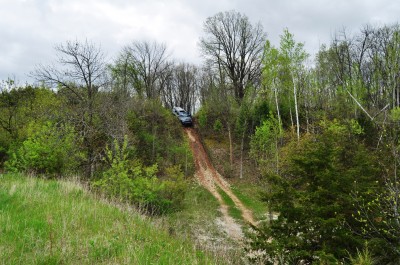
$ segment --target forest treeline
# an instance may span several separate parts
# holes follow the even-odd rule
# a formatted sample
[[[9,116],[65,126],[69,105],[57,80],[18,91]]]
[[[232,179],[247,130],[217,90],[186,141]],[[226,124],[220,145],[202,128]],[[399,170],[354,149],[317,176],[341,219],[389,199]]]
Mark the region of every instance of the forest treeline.
[[[217,13],[206,20],[199,46],[205,59],[202,66],[173,61],[165,45],[157,42],[135,41],[125,46],[113,61],[107,62],[99,46],[88,41],[68,41],[55,47],[57,58],[53,65],[39,65],[31,75],[38,81],[35,85],[17,86],[10,80],[3,81],[0,102],[0,136],[2,165],[6,171],[20,171],[57,177],[77,174],[90,181],[94,188],[141,206],[150,213],[158,214],[179,209],[187,184],[187,178],[195,172],[190,150],[178,122],[171,113],[172,106],[181,106],[195,115],[197,126],[203,135],[215,135],[225,138],[229,144],[229,166],[233,168],[238,160],[239,171],[230,177],[248,178],[242,168],[248,165],[264,185],[263,199],[268,203],[269,217],[249,233],[248,258],[255,263],[276,264],[400,264],[400,228],[399,203],[400,185],[396,175],[399,161],[400,83],[400,29],[398,25],[363,26],[358,33],[350,34],[344,30],[337,32],[329,44],[322,46],[313,59],[287,28],[283,30],[278,47],[273,47],[260,23],[251,23],[247,16],[235,11]]]

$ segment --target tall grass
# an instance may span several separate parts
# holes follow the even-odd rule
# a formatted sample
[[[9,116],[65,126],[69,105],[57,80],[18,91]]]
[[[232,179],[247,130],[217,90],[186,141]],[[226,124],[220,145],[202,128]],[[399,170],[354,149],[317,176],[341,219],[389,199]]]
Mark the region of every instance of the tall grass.
[[[20,175],[7,175],[0,175],[0,264],[216,264],[217,262],[200,251],[196,250],[191,243],[171,236],[168,232],[157,229],[145,218],[137,213],[124,211],[110,203],[100,200],[76,183],[69,181],[44,180]]]

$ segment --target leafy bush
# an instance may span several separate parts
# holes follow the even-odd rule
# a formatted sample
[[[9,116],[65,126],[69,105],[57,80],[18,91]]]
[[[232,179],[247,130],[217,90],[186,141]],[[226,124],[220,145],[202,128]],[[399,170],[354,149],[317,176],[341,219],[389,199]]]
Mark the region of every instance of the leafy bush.
[[[136,205],[140,207],[150,214],[159,214],[180,208],[186,191],[186,183],[183,177],[183,173],[179,167],[171,167],[166,169],[166,174],[165,179],[161,179],[157,176],[158,172],[158,164],[146,167],[139,160],[128,160],[128,150],[127,152],[128,142],[126,137],[121,147],[118,142],[114,141],[113,149],[107,148],[105,160],[110,161],[110,168],[103,172],[102,178],[94,182],[93,185],[112,197],[118,198]]]
[[[113,144],[114,149],[106,148],[106,156],[104,160],[110,162],[110,168],[103,172],[103,177],[99,180],[94,182],[94,187],[99,187],[107,194],[114,197],[124,198],[128,199],[130,197],[132,182],[129,176],[129,170],[127,158],[127,148],[128,142],[126,137],[121,147],[116,139]]]
[[[260,126],[269,116],[272,112],[271,110],[268,102],[264,100],[261,100],[257,102],[256,101],[252,110],[251,117],[253,120],[255,126]]]
[[[260,126],[256,127],[255,134],[251,137],[250,146],[250,154],[255,160],[256,158],[262,169],[262,171],[269,171],[276,172],[275,168],[277,167],[278,155],[278,142],[282,135],[282,129],[279,124],[278,120],[270,113],[270,116],[268,120],[264,120]]]
[[[222,130],[223,126],[221,121],[219,120],[221,119],[216,119],[218,120],[215,120],[214,124],[213,129],[216,133],[220,133]]]
[[[173,166],[166,169],[166,178],[167,179],[163,180],[164,185],[164,189],[160,192],[166,203],[170,204],[170,208],[175,209],[181,209],[182,205],[185,195],[187,188],[187,183],[184,179],[184,174],[179,166]]]
[[[192,160],[188,161],[186,154],[189,150],[189,146],[185,144],[185,139],[179,121],[173,116],[171,112],[163,107],[160,102],[147,100],[148,101],[137,101],[134,108],[129,114],[127,119],[127,123],[133,136],[132,141],[135,146],[141,146],[137,150],[137,157],[139,157],[144,165],[148,166],[157,163],[162,171],[168,167],[177,164],[192,170],[193,166]]]
[[[203,105],[199,110],[197,113],[197,119],[198,123],[201,128],[205,128],[207,125],[207,114],[206,105]]]
[[[22,144],[11,149],[9,153],[10,158],[5,164],[5,168],[9,171],[26,171],[41,174],[60,174],[75,170],[77,163],[77,152],[75,140],[77,137],[72,127],[64,124],[58,124],[58,125],[48,121],[42,125],[33,123],[28,127],[28,137]]]
[[[1,123],[0,132],[0,167],[8,158],[8,156],[11,149],[15,152],[16,147],[19,147],[21,143],[29,137],[28,130],[32,123],[42,124],[50,120],[60,120],[60,102],[57,98],[55,92],[49,89],[34,87],[28,85],[23,87],[16,87],[10,90],[2,90],[0,94],[0,119]]]

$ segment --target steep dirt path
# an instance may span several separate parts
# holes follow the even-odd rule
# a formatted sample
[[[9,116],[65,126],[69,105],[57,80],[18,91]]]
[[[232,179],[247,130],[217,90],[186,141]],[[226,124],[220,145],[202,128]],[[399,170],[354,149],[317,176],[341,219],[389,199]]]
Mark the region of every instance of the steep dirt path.
[[[218,192],[218,187],[224,191],[232,200],[236,206],[242,213],[243,220],[253,225],[256,225],[250,210],[246,208],[236,195],[232,191],[229,184],[225,180],[216,170],[213,166],[202,144],[196,131],[192,128],[185,128],[185,131],[188,136],[196,167],[196,176],[200,183],[219,201],[223,219],[222,225],[228,234],[235,239],[240,239],[243,237],[241,228],[228,213],[228,207],[221,196]]]

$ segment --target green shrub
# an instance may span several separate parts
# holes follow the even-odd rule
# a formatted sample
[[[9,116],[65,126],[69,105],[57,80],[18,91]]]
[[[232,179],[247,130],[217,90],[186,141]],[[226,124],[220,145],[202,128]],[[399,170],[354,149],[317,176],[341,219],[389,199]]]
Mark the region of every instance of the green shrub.
[[[350,264],[353,265],[373,265],[374,263],[374,259],[373,261],[372,255],[369,249],[368,244],[365,244],[364,249],[361,251],[357,250],[357,254],[353,257],[354,256],[350,255]]]
[[[126,137],[121,147],[118,142],[114,141],[113,149],[107,148],[105,160],[110,161],[110,168],[103,172],[102,178],[94,182],[93,186],[98,188],[104,192],[109,196],[118,198],[131,203],[140,207],[148,213],[153,214],[159,214],[180,208],[183,200],[186,189],[186,183],[183,178],[183,173],[179,167],[175,166],[166,169],[166,174],[165,179],[160,179],[157,175],[159,172],[157,163],[147,167],[137,160],[129,160],[127,150],[128,142]]]
[[[277,165],[276,166],[279,149],[278,151],[278,142],[282,135],[282,129],[277,119],[270,112],[269,118],[263,121],[261,125],[256,127],[256,129],[250,140],[250,155],[259,162],[260,169],[264,172],[270,171],[275,172]]]
[[[187,189],[187,183],[184,179],[184,174],[179,166],[173,166],[166,169],[166,178],[167,179],[163,180],[164,185],[164,189],[160,192],[162,196],[166,202],[170,203],[170,209],[178,209],[182,208],[183,203]]]
[[[20,171],[24,171],[42,174],[60,174],[72,171],[77,167],[77,154],[78,154],[75,143],[76,135],[72,127],[67,125],[57,125],[51,122],[47,122],[41,125],[32,123],[28,129],[28,138],[19,146],[12,148],[9,152],[9,159],[5,164],[6,170],[15,172]]]
[[[217,119],[214,123],[214,124],[213,128],[215,132],[220,133],[222,130],[223,126],[221,121],[219,120],[221,119]]]
[[[197,114],[197,119],[198,123],[201,128],[205,128],[207,125],[207,111],[206,106],[201,107]]]
[[[138,205],[151,214],[160,214],[180,209],[182,206],[187,187],[183,177],[184,175],[179,166],[173,166],[166,169],[166,175],[163,179],[157,178],[158,168],[157,163],[149,167],[145,167],[137,162],[132,171],[132,188],[131,201]]]
[[[127,116],[127,125],[133,137],[131,138],[135,146],[141,147],[137,149],[137,157],[139,157],[144,165],[148,166],[157,163],[162,171],[167,167],[175,164],[186,165],[185,152],[175,152],[180,148],[185,145],[184,136],[178,120],[171,112],[163,107],[160,102],[153,100],[140,101],[138,100],[133,108]]]
[[[132,182],[129,176],[128,170],[129,170],[127,158],[127,139],[126,137],[121,147],[116,139],[114,142],[114,149],[106,148],[106,157],[103,159],[110,162],[110,168],[103,172],[102,178],[99,180],[94,182],[94,187],[99,187],[107,194],[114,197],[129,199],[131,191],[132,186]]]

